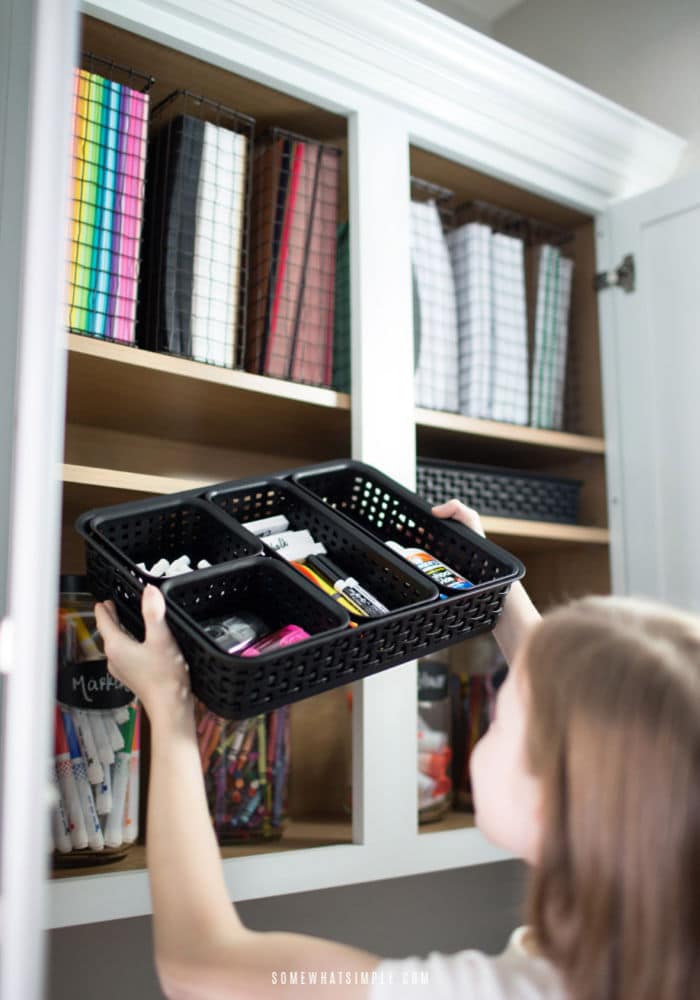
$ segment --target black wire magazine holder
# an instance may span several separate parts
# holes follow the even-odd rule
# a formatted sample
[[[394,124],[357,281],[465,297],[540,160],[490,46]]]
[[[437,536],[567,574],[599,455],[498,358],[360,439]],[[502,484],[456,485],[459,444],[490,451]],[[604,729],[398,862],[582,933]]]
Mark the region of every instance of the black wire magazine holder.
[[[247,479],[87,512],[75,524],[85,543],[88,581],[97,600],[113,599],[125,627],[140,640],[145,636],[139,601],[146,582],[159,584],[165,597],[168,623],[189,665],[193,692],[210,710],[227,719],[245,719],[355,681],[494,628],[510,585],[524,576],[524,564],[503,549],[460,524],[435,518],[427,502],[371,466],[348,460],[290,470],[262,479]],[[350,619],[348,612],[271,549],[259,555],[260,542],[240,523],[284,511],[295,531],[306,525],[328,550],[382,599],[390,612],[376,617]],[[311,636],[296,644],[253,657],[228,654],[211,640],[200,623],[217,614],[234,613],[237,608],[259,614],[273,628],[296,623]],[[154,557],[154,532],[172,555],[182,554],[193,539],[191,524],[181,511],[197,511],[198,544],[215,553],[200,537],[210,524],[218,530],[229,521],[234,548],[222,546],[216,566],[157,581],[140,569],[133,538],[141,538],[141,551]],[[423,548],[475,584],[468,590],[438,587],[414,566],[383,543],[393,539],[408,547]],[[201,505],[210,505],[214,518],[201,517]]]

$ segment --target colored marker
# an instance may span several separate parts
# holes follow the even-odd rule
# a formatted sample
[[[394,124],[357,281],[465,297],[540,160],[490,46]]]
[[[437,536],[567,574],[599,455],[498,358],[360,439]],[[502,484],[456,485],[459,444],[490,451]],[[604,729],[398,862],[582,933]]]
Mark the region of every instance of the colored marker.
[[[83,849],[88,847],[88,840],[83,813],[80,803],[80,798],[72,767],[70,754],[62,717],[60,710],[56,706],[55,713],[55,763],[56,775],[63,802],[65,806],[72,845],[76,849]]]
[[[342,594],[360,608],[364,614],[371,616],[378,616],[389,613],[389,609],[379,601],[363,587],[352,577],[345,577],[343,573],[326,555],[312,555],[307,561],[312,570],[323,576],[335,590]]]
[[[140,736],[141,712],[138,706],[135,710],[136,714],[131,752],[129,758],[129,766],[127,792],[123,826],[123,841],[129,845],[135,842],[138,835],[138,823],[140,788],[139,764],[140,760]]]
[[[88,847],[97,851],[103,850],[105,842],[96,809],[92,790],[88,778],[85,763],[80,752],[80,746],[71,716],[68,712],[63,712],[62,716],[74,775],[87,832]]]
[[[106,815],[112,810],[112,798],[111,765],[104,765],[104,777],[103,782],[96,786],[95,793],[96,808],[99,815]]]
[[[365,617],[365,613],[343,594],[337,591],[321,576],[308,566],[303,563],[294,561],[291,564],[324,592],[331,597],[352,614]]]

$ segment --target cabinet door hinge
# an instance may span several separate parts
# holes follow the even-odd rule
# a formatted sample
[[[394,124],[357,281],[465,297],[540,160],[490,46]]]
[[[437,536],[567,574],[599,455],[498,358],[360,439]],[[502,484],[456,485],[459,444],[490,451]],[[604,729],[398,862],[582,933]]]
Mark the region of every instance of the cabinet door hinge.
[[[635,291],[635,262],[632,254],[626,254],[618,268],[608,271],[604,271],[596,273],[594,281],[594,287],[596,291],[607,289],[613,287],[620,287],[627,293]]]

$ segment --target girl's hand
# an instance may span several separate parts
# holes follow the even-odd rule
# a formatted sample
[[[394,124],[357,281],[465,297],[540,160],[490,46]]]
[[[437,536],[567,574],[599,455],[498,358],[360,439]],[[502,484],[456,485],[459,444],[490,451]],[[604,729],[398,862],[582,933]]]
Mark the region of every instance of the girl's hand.
[[[167,711],[191,697],[188,667],[165,621],[165,604],[163,596],[156,586],[146,585],[142,596],[141,607],[147,637],[143,643],[138,642],[122,630],[113,602],[98,603],[95,607],[96,622],[103,639],[110,673],[139,697],[150,717],[155,708],[162,707]]]
[[[455,519],[483,537],[485,537],[485,533],[482,526],[479,514],[473,509],[468,507],[457,499],[452,499],[447,502],[432,508],[433,515],[438,517]]]

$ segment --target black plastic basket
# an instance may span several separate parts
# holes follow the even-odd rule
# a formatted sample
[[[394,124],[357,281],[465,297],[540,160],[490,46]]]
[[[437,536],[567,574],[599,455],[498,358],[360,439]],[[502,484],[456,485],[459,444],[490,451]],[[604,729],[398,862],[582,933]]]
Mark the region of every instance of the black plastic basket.
[[[382,542],[395,541],[404,547],[424,549],[475,585],[466,592],[440,587],[450,605],[463,611],[465,636],[474,630],[469,625],[473,611],[477,622],[487,621],[492,628],[510,584],[524,576],[524,566],[514,556],[454,520],[434,518],[427,502],[377,470],[360,462],[347,461],[340,463],[330,463],[298,470],[293,476],[294,481]]]
[[[243,719],[286,703],[288,695],[302,697],[324,689],[328,666],[328,649],[350,632],[349,616],[345,610],[297,572],[276,559],[252,557],[225,568],[215,568],[167,579],[161,588],[171,606],[170,625],[191,670],[193,691],[211,710],[225,717],[234,712]],[[241,612],[250,612],[263,617],[272,632],[291,623],[304,629],[311,638],[284,649],[249,657],[228,654],[203,632],[200,623],[230,611],[232,607]]]
[[[453,521],[438,521],[423,500],[373,468],[352,461],[284,472],[263,482],[222,483],[200,492],[200,502],[246,540],[261,544],[225,511],[242,521],[284,512],[293,527],[306,526],[350,572],[391,609],[386,615],[349,622],[344,610],[277,555],[249,558],[242,550],[224,565],[157,582],[164,588],[169,622],[188,662],[194,692],[213,712],[230,719],[247,718],[371,675],[493,628],[510,585],[525,574],[523,564],[500,548]],[[261,579],[275,574],[281,593],[267,592],[282,608],[289,588],[322,611],[328,626],[322,631],[307,627],[313,638],[254,658],[232,656],[215,647],[198,622],[201,618],[195,604],[215,584],[253,611],[252,596],[264,590],[234,586],[253,563]],[[149,538],[154,511],[173,505],[193,505],[196,495],[192,491],[157,500],[141,501],[83,515],[77,523],[86,543],[87,571],[91,590],[99,600],[112,598],[126,627],[140,640],[144,634],[139,601],[148,576],[136,568],[132,543],[144,521]],[[406,545],[421,545],[475,583],[470,591],[443,591],[439,600],[435,585],[390,549],[378,544],[393,536]],[[182,555],[180,534],[173,554]],[[104,536],[107,523],[114,529],[110,538]],[[314,492],[331,504],[323,506]],[[128,555],[120,546],[125,537]],[[193,562],[202,556],[189,552]],[[256,611],[265,620],[264,607]],[[289,480],[298,477],[297,489]],[[168,554],[158,549],[156,557]]]
[[[146,582],[157,583],[159,579],[138,569],[138,562],[150,566],[161,558],[172,560],[185,554],[189,556],[193,571],[200,560],[206,559],[212,566],[262,552],[262,543],[218,508],[190,493],[133,502],[83,514],[78,523],[78,530],[85,535],[91,534],[120,560],[124,560],[130,569]]]
[[[435,585],[401,558],[366,534],[337,516],[314,497],[290,482],[280,479],[270,479],[265,481],[225,484],[206,493],[208,498],[240,522],[283,514],[289,522],[291,530],[308,529],[315,540],[325,546],[328,556],[391,611],[396,611],[437,599],[438,591]],[[366,617],[352,616],[358,622],[366,621]]]
[[[533,520],[575,524],[578,520],[581,480],[476,464],[419,459],[417,467],[417,492],[432,504],[442,503],[455,497],[482,514]]]

